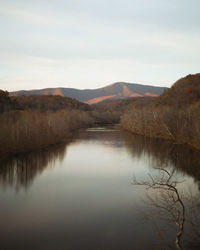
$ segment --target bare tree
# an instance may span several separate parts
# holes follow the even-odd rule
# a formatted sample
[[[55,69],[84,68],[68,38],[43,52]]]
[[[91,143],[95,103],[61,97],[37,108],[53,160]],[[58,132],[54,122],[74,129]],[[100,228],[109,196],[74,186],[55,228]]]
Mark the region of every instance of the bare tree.
[[[181,238],[183,234],[184,229],[185,217],[185,211],[186,209],[181,196],[177,187],[177,185],[184,181],[179,180],[176,178],[174,178],[174,171],[171,173],[165,169],[159,169],[159,175],[154,175],[156,176],[149,175],[149,179],[147,181],[143,181],[139,182],[135,179],[134,184],[146,186],[147,190],[156,190],[156,196],[152,196],[154,195],[148,193],[148,198],[151,202],[152,205],[157,208],[161,211],[167,212],[171,217],[177,226],[178,228],[175,238],[175,243],[176,247],[178,250],[182,250],[183,248],[181,244]]]

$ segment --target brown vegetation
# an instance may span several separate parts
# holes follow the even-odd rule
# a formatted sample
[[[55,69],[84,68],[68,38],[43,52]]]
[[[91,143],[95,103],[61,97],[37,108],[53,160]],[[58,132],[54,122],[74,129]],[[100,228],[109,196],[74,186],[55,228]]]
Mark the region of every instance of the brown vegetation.
[[[118,111],[122,113],[126,111],[131,109],[133,107],[142,107],[151,105],[151,104],[155,98],[155,97],[132,97],[132,98],[113,100],[106,100],[100,103],[91,106],[94,108],[92,109],[104,111],[109,111],[113,112],[114,111]]]
[[[23,152],[43,148],[47,146],[65,141],[71,136],[73,131],[77,130],[83,127],[95,126],[97,124],[110,124],[119,122],[120,115],[119,111],[95,109],[88,105],[71,98],[58,96],[35,96],[37,95],[29,96],[9,97],[8,92],[0,91],[0,98],[0,155],[5,154]]]
[[[10,96],[9,98],[9,93],[6,91],[4,91],[0,89],[0,113],[10,110],[14,108],[15,102],[11,100]]]
[[[144,107],[134,107],[124,114],[121,120],[121,123],[124,128],[134,133],[141,134],[151,137],[155,137],[167,139],[172,140],[176,143],[185,144],[189,144],[199,149],[200,149],[200,74],[195,75],[190,75],[178,81],[173,85],[171,89],[167,90],[164,94],[159,97],[155,99],[153,105]],[[190,89],[189,95],[188,93],[188,89]]]
[[[181,108],[187,106],[188,106],[197,102],[200,102],[200,73],[198,74],[192,75],[190,74],[174,83],[172,87],[164,92],[161,96],[157,98],[155,104],[165,106],[163,105],[172,106],[177,108]]]
[[[94,123],[94,122],[89,113],[91,109],[89,105],[80,102],[74,99],[60,96],[30,96],[10,97],[8,92],[0,90],[0,155],[5,154],[15,153],[29,151],[36,149],[43,148],[49,145],[59,143],[65,141],[71,136],[73,131],[83,127],[87,127]]]
[[[93,110],[91,113],[92,116],[98,124],[103,123],[109,124],[112,123],[118,123],[120,122],[120,118],[124,112],[126,112],[134,107],[143,107],[149,105],[153,102],[154,98],[150,97],[139,97],[135,98],[132,98],[116,100],[106,100],[102,102],[91,106]]]
[[[75,99],[70,98],[66,97],[56,96],[47,95],[41,96],[34,95],[32,96],[27,96],[11,97],[11,101],[16,103],[17,104],[16,108],[19,109],[32,109],[47,110],[51,110],[55,111],[63,109],[72,109],[87,110],[87,111],[91,109],[89,105],[80,102]]]
[[[189,144],[196,147],[196,148],[200,148],[200,107],[193,106],[193,107],[185,109],[178,110],[168,107],[163,108],[159,108],[149,109],[151,108],[134,109],[128,113],[124,114],[121,121],[122,126],[126,129],[134,133],[141,134],[151,137],[155,137],[160,138],[172,140],[176,143],[185,144]]]
[[[44,112],[39,110],[34,111],[12,111],[6,112],[0,115],[0,154],[16,153],[21,152],[30,151],[36,149],[45,147],[49,145],[59,143],[67,140],[71,136],[73,131],[83,127],[87,127],[93,123],[93,121],[86,112],[78,110],[73,110],[69,111],[65,110],[61,110],[56,112],[48,111]]]
[[[0,113],[10,110],[41,110],[45,111],[50,110],[54,111],[66,109],[68,110],[75,109],[90,111],[91,107],[87,104],[80,102],[75,99],[70,98],[68,97],[64,97],[57,95],[47,95],[39,96],[41,95],[21,96],[9,96],[9,93],[6,91],[0,90]]]
[[[121,113],[117,111],[108,111],[110,110],[105,111],[97,110],[93,110],[95,111],[91,111],[90,114],[91,118],[94,120],[95,124],[100,125],[112,124],[116,124],[119,123],[120,119],[120,115]]]

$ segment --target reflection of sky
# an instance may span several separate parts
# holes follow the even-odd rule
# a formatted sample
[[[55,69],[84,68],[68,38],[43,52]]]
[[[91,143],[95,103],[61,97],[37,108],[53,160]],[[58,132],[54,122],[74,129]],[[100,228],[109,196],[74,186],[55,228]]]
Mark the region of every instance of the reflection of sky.
[[[138,180],[143,180],[148,174],[153,172],[151,164],[152,160],[147,153],[131,155],[122,141],[116,146],[114,142],[119,140],[119,132],[111,131],[108,133],[104,131],[98,132],[84,132],[79,135],[79,138],[67,146],[67,154],[62,162],[56,161],[54,168],[46,168],[39,177],[38,175],[32,184],[26,191],[20,190],[17,194],[10,189],[6,190],[1,190],[0,194],[1,198],[0,217],[1,224],[0,235],[0,239],[18,246],[22,244],[19,249],[27,249],[27,244],[31,242],[36,242],[32,247],[38,249],[56,249],[66,249],[70,244],[78,249],[98,249],[100,243],[103,244],[102,249],[107,245],[109,249],[117,249],[111,246],[123,246],[123,249],[132,249],[132,246],[140,246],[140,249],[146,249],[153,240],[156,239],[153,231],[147,224],[143,225],[141,222],[141,214],[138,212],[144,209],[148,209],[144,192],[144,187],[132,185],[133,176],[135,175]],[[193,185],[192,178],[185,177],[186,182],[180,185],[186,187],[185,183]]]
[[[0,3],[0,25],[1,29],[0,50],[1,61],[0,68],[0,88],[10,90],[29,89],[36,88],[53,87],[96,88],[117,81],[122,81],[169,86],[177,79],[189,73],[195,73],[199,71],[199,37],[199,12],[200,4],[198,0],[189,1],[185,0],[103,0],[62,0],[58,1],[54,0],[47,1],[31,0],[27,1],[23,0],[7,0]]]

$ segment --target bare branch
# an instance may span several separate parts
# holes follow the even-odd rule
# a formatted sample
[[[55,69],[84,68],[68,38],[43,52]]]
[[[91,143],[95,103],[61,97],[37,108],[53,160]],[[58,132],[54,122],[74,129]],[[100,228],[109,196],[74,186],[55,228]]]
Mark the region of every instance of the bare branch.
[[[172,217],[174,221],[178,228],[178,231],[176,235],[175,242],[176,247],[178,250],[182,250],[183,249],[180,243],[184,228],[185,216],[185,207],[180,196],[179,192],[177,188],[177,184],[182,182],[183,181],[174,180],[172,179],[174,172],[173,170],[172,173],[171,173],[165,169],[160,169],[160,176],[153,176],[149,174],[149,180],[140,182],[136,181],[136,177],[134,183],[137,185],[141,185],[146,186],[147,189],[157,190],[160,195],[160,200],[155,200],[150,196],[148,196],[149,200],[150,200],[152,205],[161,210],[168,212]],[[160,204],[161,201],[164,204]]]

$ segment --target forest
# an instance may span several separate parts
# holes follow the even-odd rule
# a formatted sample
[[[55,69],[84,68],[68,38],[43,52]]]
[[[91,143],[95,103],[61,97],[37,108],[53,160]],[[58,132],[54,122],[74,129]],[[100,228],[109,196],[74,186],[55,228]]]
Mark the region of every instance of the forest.
[[[149,105],[142,107],[137,107],[136,105],[132,105],[127,112],[124,113],[121,118],[121,124],[123,128],[134,133],[157,138],[167,139],[172,141],[177,144],[187,144],[200,150],[200,74],[196,74],[194,75],[189,75],[177,81],[171,88],[167,90],[161,95],[153,100]]]
[[[13,154],[46,147],[49,145],[64,142],[73,136],[73,132],[81,128],[115,123],[120,123],[122,128],[136,134],[140,134],[145,136],[165,139],[170,140],[177,144],[187,144],[200,150],[200,74],[195,75],[189,75],[179,80],[170,88],[158,97],[143,97],[123,99],[110,101],[106,100],[98,104],[93,105],[89,105],[68,97],[44,95],[44,96],[35,95],[31,96],[9,96],[8,92],[0,90],[0,154]]]
[[[81,128],[91,126],[94,122],[93,118],[88,113],[91,109],[89,105],[82,103],[70,98],[57,96],[51,96],[9,97],[9,93],[4,91],[0,91],[0,154],[3,155],[12,154],[29,151],[46,147],[49,145],[59,143],[65,142],[70,139],[73,134],[72,132]]]
[[[17,97],[8,95],[10,94],[6,91],[0,90],[0,155],[14,154],[44,148],[50,145],[66,142],[72,138],[73,132],[83,128],[105,124],[111,124],[119,122],[121,113],[117,111],[106,110],[102,110],[96,107],[92,107],[88,104],[82,103],[74,99],[66,97],[49,95],[39,96],[40,95],[22,96]]]

